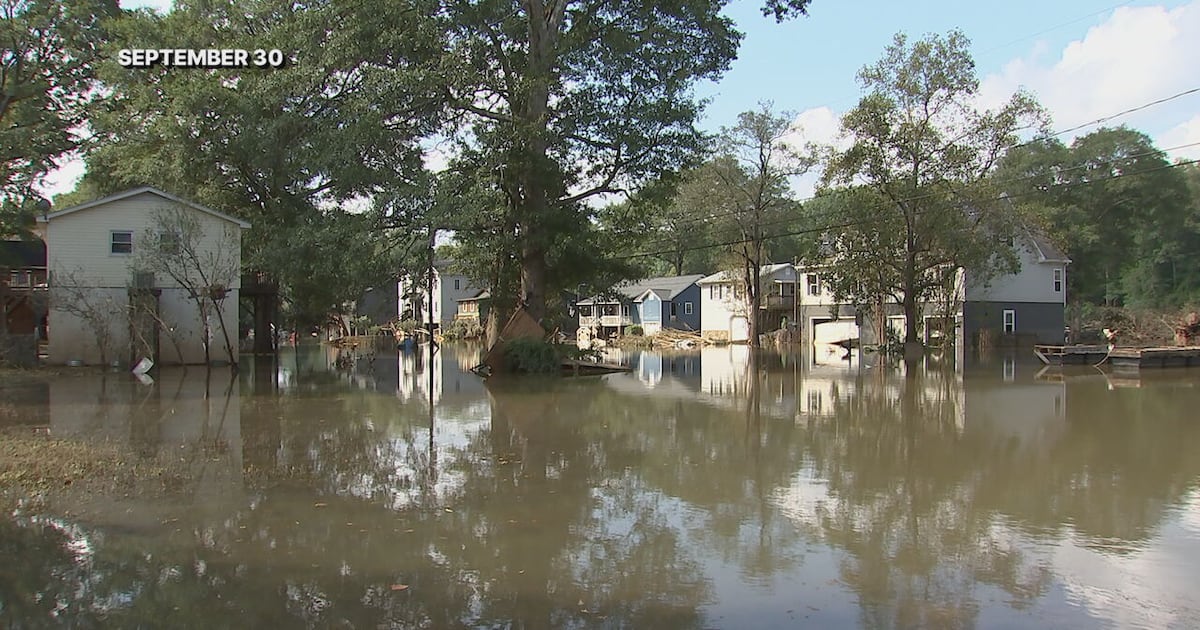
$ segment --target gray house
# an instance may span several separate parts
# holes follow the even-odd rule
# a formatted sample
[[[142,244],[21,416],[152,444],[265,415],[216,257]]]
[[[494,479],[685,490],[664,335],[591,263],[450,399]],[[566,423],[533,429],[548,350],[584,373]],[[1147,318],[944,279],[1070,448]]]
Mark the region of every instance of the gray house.
[[[610,295],[590,297],[576,303],[580,328],[591,328],[595,334],[605,337],[621,333],[626,326],[641,325],[646,335],[655,334],[665,328],[698,331],[700,327],[700,289],[696,282],[704,275],[693,275],[660,277],[622,284],[615,287]]]
[[[1060,344],[1064,343],[1067,267],[1071,261],[1064,253],[1042,236],[1034,232],[1027,232],[1013,242],[1021,267],[1017,273],[1001,275],[986,282],[973,282],[969,270],[964,273],[964,297],[962,309],[963,332],[970,345],[975,343],[981,330],[995,331],[1006,344],[1027,343]]]

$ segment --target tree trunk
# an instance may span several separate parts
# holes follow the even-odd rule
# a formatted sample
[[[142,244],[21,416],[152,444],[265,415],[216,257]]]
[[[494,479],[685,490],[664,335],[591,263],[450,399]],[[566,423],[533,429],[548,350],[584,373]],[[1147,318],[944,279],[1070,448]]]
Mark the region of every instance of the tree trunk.
[[[751,348],[759,348],[759,342],[761,295],[759,288],[761,280],[761,267],[758,260],[750,261],[749,285],[747,287],[747,300],[749,307],[748,323],[749,327],[749,344]]]

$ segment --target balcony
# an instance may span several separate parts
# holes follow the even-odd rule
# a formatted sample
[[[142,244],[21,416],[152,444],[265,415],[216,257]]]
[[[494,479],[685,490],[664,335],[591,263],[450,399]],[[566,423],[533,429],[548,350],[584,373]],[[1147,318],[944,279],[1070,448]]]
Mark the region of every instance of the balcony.
[[[761,308],[770,310],[785,309],[789,309],[793,308],[794,302],[794,295],[769,294],[762,296]]]

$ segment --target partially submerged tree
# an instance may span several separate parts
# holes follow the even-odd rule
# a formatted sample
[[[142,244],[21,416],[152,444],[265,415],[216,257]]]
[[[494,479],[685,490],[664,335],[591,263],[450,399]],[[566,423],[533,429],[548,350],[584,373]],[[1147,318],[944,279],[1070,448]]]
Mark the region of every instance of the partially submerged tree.
[[[967,267],[975,278],[983,279],[999,270],[1015,270],[1016,258],[1009,243],[1017,228],[1016,213],[988,182],[998,160],[1023,131],[1044,128],[1044,112],[1029,94],[1018,92],[996,111],[979,111],[975,105],[979,85],[967,38],[957,30],[945,36],[933,35],[914,43],[899,33],[878,63],[862,68],[858,78],[868,92],[843,119],[841,127],[852,143],[846,150],[827,149],[823,185],[861,185],[871,191],[868,204],[849,203],[828,238],[836,273],[844,286],[891,295],[901,302],[906,322],[905,344],[915,349],[919,343],[920,303],[944,285],[943,269]]]
[[[667,4],[642,0],[615,4],[598,0],[454,0],[447,3],[443,22],[453,56],[461,60],[465,80],[451,94],[451,104],[471,127],[464,141],[487,159],[471,161],[476,180],[490,179],[502,195],[495,221],[513,227],[520,286],[518,299],[537,320],[545,316],[547,298],[561,282],[559,270],[551,266],[552,253],[569,230],[591,222],[585,201],[600,195],[624,192],[684,166],[703,147],[704,139],[694,127],[700,108],[691,91],[699,80],[717,78],[733,59],[741,36],[720,12],[725,1],[691,0]],[[779,18],[803,12],[809,0],[770,2],[767,9]]]
[[[210,346],[214,337],[213,315],[221,331],[226,357],[230,364],[237,365],[236,337],[230,337],[230,328],[238,323],[226,318],[226,301],[237,281],[240,268],[240,236],[237,232],[238,228],[226,223],[219,233],[208,233],[194,212],[173,206],[156,212],[149,227],[141,235],[142,246],[136,248],[134,268],[166,277],[183,291],[187,300],[194,305],[201,328],[201,340],[206,365],[211,363]]]
[[[744,290],[744,306],[749,327],[750,346],[758,346],[759,316],[762,300],[762,266],[770,262],[768,240],[778,232],[798,207],[789,192],[790,178],[805,173],[810,166],[810,160],[800,155],[786,140],[792,130],[793,115],[773,113],[765,103],[759,110],[740,113],[737,125],[723,129],[720,136],[718,157],[707,164],[701,172],[704,180],[688,191],[688,197],[696,207],[713,212],[712,221],[717,238],[728,242],[734,272]]]

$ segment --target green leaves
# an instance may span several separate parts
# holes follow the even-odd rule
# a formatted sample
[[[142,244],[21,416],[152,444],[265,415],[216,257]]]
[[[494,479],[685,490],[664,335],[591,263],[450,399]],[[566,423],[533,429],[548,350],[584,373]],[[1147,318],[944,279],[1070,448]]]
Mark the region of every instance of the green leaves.
[[[76,150],[80,144],[80,127],[87,119],[88,109],[99,95],[95,90],[95,64],[103,38],[106,19],[117,12],[116,0],[0,0],[0,114],[0,237],[26,231],[41,199],[34,188],[55,165],[55,160]]]

